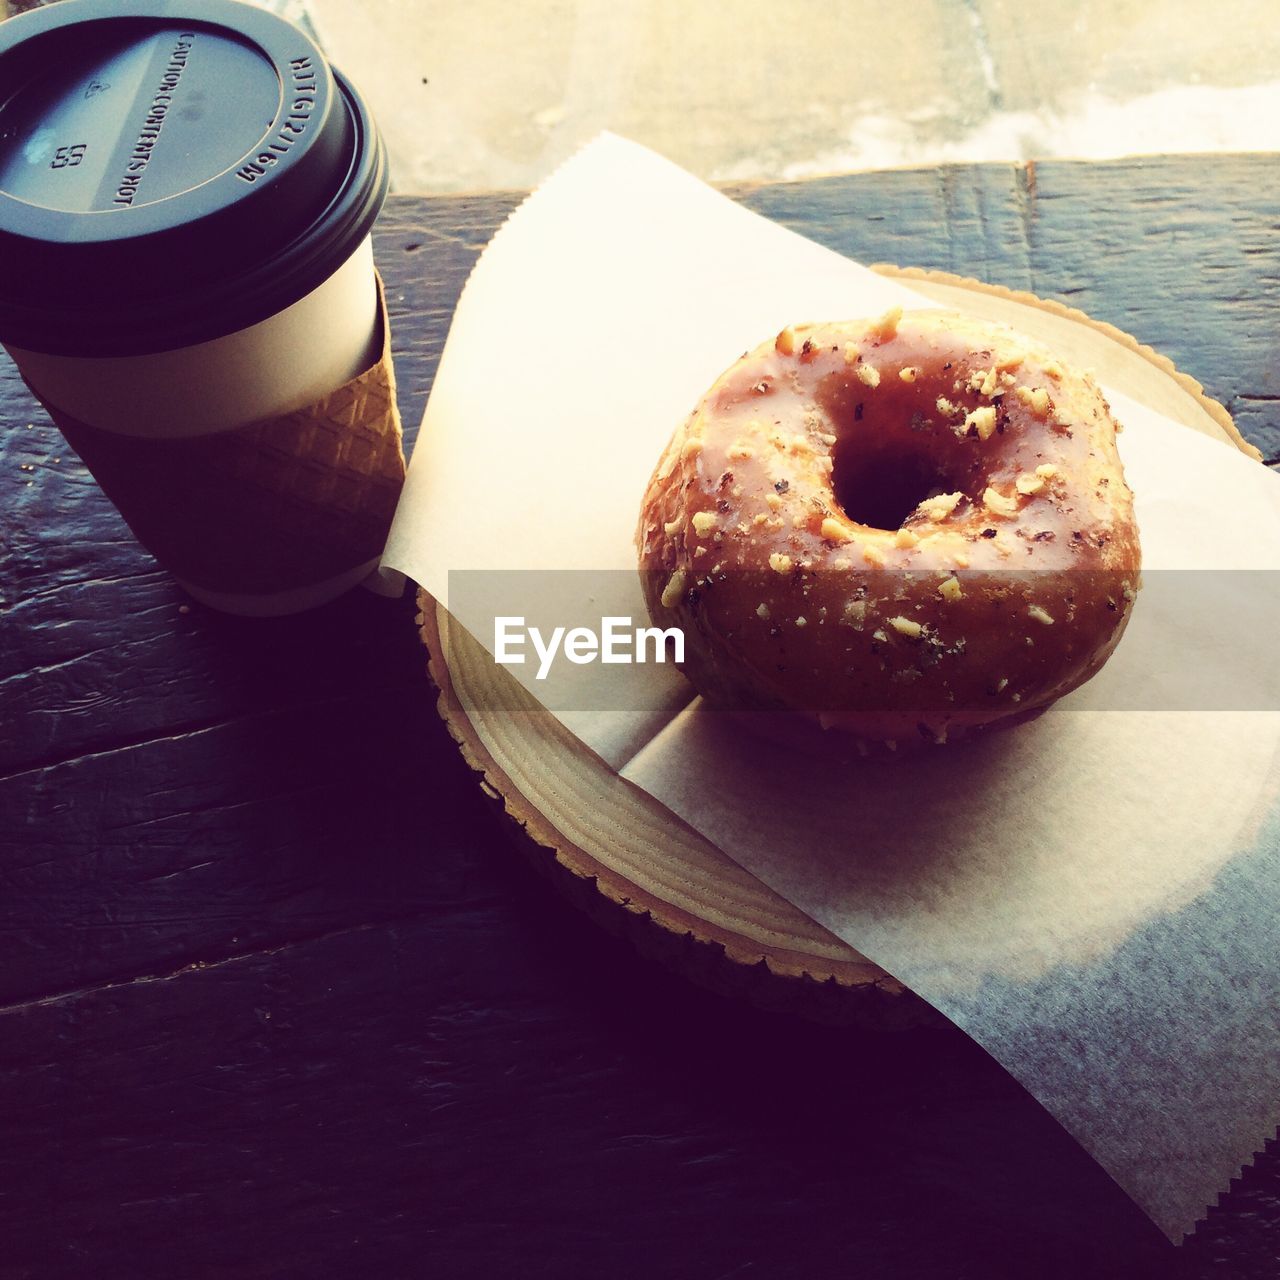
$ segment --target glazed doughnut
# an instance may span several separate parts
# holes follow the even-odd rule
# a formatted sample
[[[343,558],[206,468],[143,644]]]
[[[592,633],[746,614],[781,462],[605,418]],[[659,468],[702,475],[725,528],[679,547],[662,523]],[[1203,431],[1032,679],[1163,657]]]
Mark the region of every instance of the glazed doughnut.
[[[1117,426],[1097,385],[1033,341],[1006,328],[948,312],[893,310],[878,320],[791,326],[729,367],[673,436],[644,493],[637,537],[642,582],[653,622],[685,632],[685,672],[712,704],[733,710],[782,712],[891,746],[942,742],[1029,717],[1098,672],[1122,636],[1139,583],[1140,551],[1130,494],[1116,449]]]

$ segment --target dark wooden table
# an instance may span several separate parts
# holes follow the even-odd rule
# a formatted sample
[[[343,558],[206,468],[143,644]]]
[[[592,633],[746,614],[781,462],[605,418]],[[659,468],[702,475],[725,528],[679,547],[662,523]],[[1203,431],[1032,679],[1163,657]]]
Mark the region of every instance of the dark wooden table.
[[[308,616],[262,623],[226,618],[191,604],[138,546],[5,363],[0,379],[0,1280],[58,1276],[895,1277],[1275,1276],[1280,1248],[1280,1151],[1266,1151],[1184,1247],[1174,1251],[1002,1070],[957,1032],[875,1035],[809,1024],[719,999],[655,967],[575,914],[531,871],[437,720],[410,604],[356,594]],[[735,189],[748,205],[854,257],[947,269],[1067,301],[1163,350],[1225,404],[1269,460],[1280,456],[1280,204],[1273,156],[948,168]],[[468,267],[518,197],[392,198],[376,234],[388,288],[404,419],[413,434]]]

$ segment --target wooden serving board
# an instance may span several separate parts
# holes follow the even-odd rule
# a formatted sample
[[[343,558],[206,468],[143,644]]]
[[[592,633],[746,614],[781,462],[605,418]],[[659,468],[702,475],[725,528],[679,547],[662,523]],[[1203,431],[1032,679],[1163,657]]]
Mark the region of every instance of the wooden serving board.
[[[603,926],[629,936],[642,951],[708,987],[829,1021],[898,1028],[936,1023],[941,1016],[879,967],[784,900],[642,790],[621,778],[524,690],[425,592],[419,592],[419,624],[430,655],[430,671],[439,688],[438,710],[488,794],[500,798],[510,818],[525,830],[519,844],[537,867]],[[880,265],[876,268],[947,306],[1011,325],[1041,339],[1070,362],[1093,370],[1103,380],[1191,429],[1228,441],[1254,458],[1261,455],[1242,438],[1226,411],[1169,361],[1123,332],[1055,302],[943,273]]]

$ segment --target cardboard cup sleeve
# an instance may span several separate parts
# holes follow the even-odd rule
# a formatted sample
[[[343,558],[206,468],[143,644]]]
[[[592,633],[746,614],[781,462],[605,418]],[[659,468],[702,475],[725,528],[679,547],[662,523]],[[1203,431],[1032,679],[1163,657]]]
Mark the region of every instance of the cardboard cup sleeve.
[[[404,480],[405,467],[385,298],[380,278],[377,283],[380,356],[375,364],[313,403],[289,413],[196,437],[165,439],[131,437],[79,422],[42,399],[41,403],[140,541],[176,578],[206,591],[266,594],[306,587],[349,571],[381,555]]]

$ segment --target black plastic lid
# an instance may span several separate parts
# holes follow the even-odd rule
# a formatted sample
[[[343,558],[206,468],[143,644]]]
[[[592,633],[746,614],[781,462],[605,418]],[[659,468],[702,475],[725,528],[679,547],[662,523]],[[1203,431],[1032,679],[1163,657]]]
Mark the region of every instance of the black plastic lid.
[[[264,319],[308,294],[351,254],[369,231],[386,195],[388,179],[384,145],[359,96],[303,32],[277,16],[234,0],[63,0],[0,25],[0,342],[49,353],[101,356],[163,351],[218,337]]]

